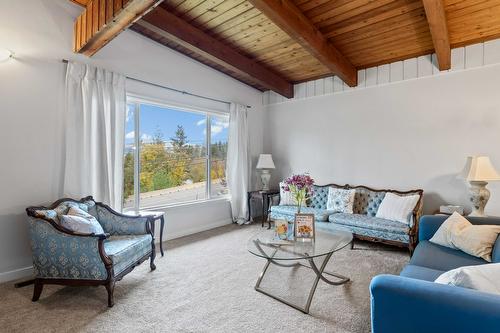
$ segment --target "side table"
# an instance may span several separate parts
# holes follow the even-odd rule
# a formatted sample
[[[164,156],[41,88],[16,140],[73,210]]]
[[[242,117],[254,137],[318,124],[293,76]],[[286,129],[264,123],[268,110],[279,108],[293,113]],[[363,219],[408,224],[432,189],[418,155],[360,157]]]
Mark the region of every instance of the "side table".
[[[141,211],[137,212],[134,211],[126,212],[126,214],[132,215],[145,216],[153,216],[154,222],[153,220],[152,230],[154,235],[155,226],[154,224],[158,219],[160,222],[160,248],[161,256],[164,256],[163,243],[163,235],[165,220],[164,221],[165,212],[163,211]]]
[[[272,189],[274,190],[262,191],[263,190],[257,191],[248,191],[247,196],[249,211],[249,220],[251,219],[252,215],[251,207],[250,202],[252,197],[259,196],[262,201],[262,217],[261,226],[263,227],[265,222],[268,221],[268,229],[272,228],[271,227],[271,222],[268,217],[270,206],[270,199],[274,196],[279,195],[280,192],[279,189]]]

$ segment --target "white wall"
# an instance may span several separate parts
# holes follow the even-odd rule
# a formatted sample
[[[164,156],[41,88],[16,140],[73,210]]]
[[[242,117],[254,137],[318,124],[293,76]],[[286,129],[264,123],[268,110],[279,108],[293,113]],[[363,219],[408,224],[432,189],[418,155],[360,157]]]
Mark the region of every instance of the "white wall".
[[[127,31],[120,35],[91,59],[71,54],[73,21],[82,9],[66,0],[27,0],[23,1],[0,1],[0,47],[11,49],[16,53],[16,58],[0,65],[0,159],[0,183],[1,189],[0,212],[0,282],[30,274],[31,257],[24,208],[30,205],[50,203],[61,196],[62,153],[63,113],[63,104],[65,66],[60,59],[73,59],[91,63],[145,80],[220,99],[238,102],[252,106],[249,118],[251,137],[251,151],[254,162],[262,149],[262,118],[261,93],[229,77],[196,62],[133,32]],[[228,201],[218,201],[191,206],[178,207],[167,211],[167,236],[172,237],[213,227],[231,221]]]
[[[380,188],[408,189],[421,188],[425,190],[424,210],[428,213],[433,212],[441,204],[459,204],[468,207],[466,184],[455,176],[465,165],[466,155],[487,154],[500,171],[500,65],[488,65],[477,68],[406,80],[395,83],[374,85],[368,88],[361,88],[310,98],[305,97],[267,106],[267,125],[265,141],[265,150],[272,153],[278,169],[274,176],[275,181],[293,172],[309,172],[319,184],[334,183],[362,184]],[[500,186],[496,183],[488,185],[493,193],[486,211],[492,215],[500,215]]]

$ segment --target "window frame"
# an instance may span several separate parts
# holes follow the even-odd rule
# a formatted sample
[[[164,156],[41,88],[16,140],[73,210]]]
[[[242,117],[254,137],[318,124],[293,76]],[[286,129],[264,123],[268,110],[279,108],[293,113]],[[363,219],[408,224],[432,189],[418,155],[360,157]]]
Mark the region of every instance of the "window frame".
[[[230,193],[223,195],[213,197],[211,191],[212,187],[211,172],[211,146],[212,142],[211,127],[212,117],[226,117],[229,122],[229,112],[200,107],[172,102],[167,100],[163,100],[129,93],[126,94],[126,105],[133,104],[134,116],[134,144],[135,148],[134,161],[134,206],[123,208],[124,211],[134,211],[159,209],[177,207],[216,201],[229,201],[231,196]],[[205,143],[206,153],[205,157],[206,169],[206,174],[205,199],[183,201],[176,203],[148,206],[141,207],[140,198],[140,118],[140,104],[146,104],[158,107],[171,109],[176,111],[194,113],[204,115],[206,120],[205,128],[206,130]]]

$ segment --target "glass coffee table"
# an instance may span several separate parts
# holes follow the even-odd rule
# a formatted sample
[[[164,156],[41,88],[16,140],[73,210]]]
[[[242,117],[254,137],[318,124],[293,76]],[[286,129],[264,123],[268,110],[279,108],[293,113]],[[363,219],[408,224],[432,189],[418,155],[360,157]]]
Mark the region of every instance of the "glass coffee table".
[[[319,281],[320,279],[330,285],[341,285],[349,281],[349,278],[335,273],[325,271],[325,268],[334,252],[338,251],[351,244],[353,237],[352,233],[346,229],[338,228],[333,231],[327,232],[316,229],[316,235],[315,240],[311,242],[297,241],[282,243],[273,241],[274,234],[274,230],[267,230],[259,233],[250,238],[247,245],[248,251],[256,256],[266,259],[267,261],[255,285],[255,290],[264,294],[305,313],[309,313],[309,309]],[[313,273],[310,288],[306,287],[305,279],[300,279],[299,288],[288,288],[292,299],[296,298],[294,294],[301,289],[310,291],[306,296],[304,305],[298,304],[298,300],[286,300],[284,296],[279,296],[277,292],[279,288],[272,287],[264,289],[261,285],[269,271],[270,267],[274,266],[296,270],[302,267]],[[278,279],[278,287],[281,281],[285,283],[290,281],[289,274],[286,277]],[[327,278],[327,274],[335,279]],[[288,273],[293,275],[294,271]]]

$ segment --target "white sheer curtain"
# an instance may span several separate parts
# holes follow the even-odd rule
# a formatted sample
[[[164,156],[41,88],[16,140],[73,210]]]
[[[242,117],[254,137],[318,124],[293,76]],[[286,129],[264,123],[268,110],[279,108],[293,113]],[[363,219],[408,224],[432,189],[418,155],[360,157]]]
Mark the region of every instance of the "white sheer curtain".
[[[231,205],[233,221],[243,225],[247,220],[248,210],[247,195],[249,180],[249,166],[250,162],[249,158],[248,145],[249,138],[248,137],[247,110],[246,106],[233,103],[231,103],[230,108],[227,161],[227,168],[226,172],[229,190],[231,195]]]
[[[97,201],[105,202],[115,209],[121,210],[122,206],[123,176],[123,158],[126,103],[125,76],[88,65],[70,62],[67,67],[66,82],[66,136],[64,180],[64,194],[75,198],[92,194]]]

